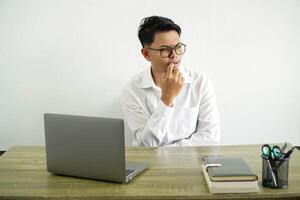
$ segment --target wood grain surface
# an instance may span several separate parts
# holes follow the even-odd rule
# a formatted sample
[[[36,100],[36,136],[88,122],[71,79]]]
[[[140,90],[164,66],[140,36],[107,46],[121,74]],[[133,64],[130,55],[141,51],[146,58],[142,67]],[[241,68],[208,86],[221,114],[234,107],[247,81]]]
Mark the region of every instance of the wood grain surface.
[[[145,171],[130,182],[126,184],[121,184],[54,175],[47,172],[46,168],[45,151],[44,146],[15,146],[11,148],[4,154],[0,158],[0,199],[123,199],[202,199],[270,199],[274,198],[279,199],[300,199],[300,154],[298,150],[293,153],[289,165],[289,185],[287,189],[270,189],[261,187],[261,168],[262,162],[260,156],[260,145],[240,145],[236,146],[217,146],[195,147],[142,148],[138,147],[130,147],[126,149],[126,156],[128,160],[144,162],[149,163],[150,167]],[[202,157],[205,155],[217,155],[240,156],[244,157],[253,170],[258,174],[259,178],[260,192],[249,194],[210,194],[203,175],[201,171]]]

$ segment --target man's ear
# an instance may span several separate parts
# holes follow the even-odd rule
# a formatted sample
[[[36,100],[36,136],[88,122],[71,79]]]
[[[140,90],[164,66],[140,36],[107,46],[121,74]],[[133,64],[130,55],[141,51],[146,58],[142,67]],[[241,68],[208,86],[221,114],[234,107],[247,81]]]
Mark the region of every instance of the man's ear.
[[[143,49],[142,47],[141,52],[146,60],[151,61],[151,58],[150,58],[148,49],[144,48]]]

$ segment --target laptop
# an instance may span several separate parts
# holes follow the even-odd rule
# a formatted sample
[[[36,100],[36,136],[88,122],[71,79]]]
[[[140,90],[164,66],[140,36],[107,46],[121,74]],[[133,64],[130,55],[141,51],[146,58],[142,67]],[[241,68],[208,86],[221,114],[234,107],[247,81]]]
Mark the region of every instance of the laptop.
[[[44,118],[46,152],[47,168],[48,172],[56,174],[108,181],[122,183],[128,182],[148,167],[146,163],[126,162],[125,157],[124,126],[124,120],[122,119],[68,115],[59,114],[45,113]]]

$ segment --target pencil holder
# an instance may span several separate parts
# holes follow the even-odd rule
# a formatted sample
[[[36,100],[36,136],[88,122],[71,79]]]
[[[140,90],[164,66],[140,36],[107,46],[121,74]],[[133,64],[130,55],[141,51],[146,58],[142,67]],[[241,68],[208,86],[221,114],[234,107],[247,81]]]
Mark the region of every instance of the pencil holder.
[[[262,156],[262,186],[270,188],[287,188],[288,186],[288,178],[289,162],[289,158],[283,158],[277,161],[270,159],[268,159]]]

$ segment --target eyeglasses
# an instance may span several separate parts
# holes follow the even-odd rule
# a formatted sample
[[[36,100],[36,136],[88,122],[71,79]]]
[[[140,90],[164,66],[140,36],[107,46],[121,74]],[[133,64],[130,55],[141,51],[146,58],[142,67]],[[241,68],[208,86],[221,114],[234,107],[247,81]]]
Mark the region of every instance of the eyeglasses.
[[[164,58],[170,57],[172,55],[173,51],[174,48],[174,50],[177,55],[181,55],[185,53],[186,48],[186,44],[180,43],[178,43],[178,44],[174,46],[170,46],[157,49],[153,48],[146,48],[148,49],[156,51],[160,51],[160,55]]]

